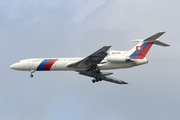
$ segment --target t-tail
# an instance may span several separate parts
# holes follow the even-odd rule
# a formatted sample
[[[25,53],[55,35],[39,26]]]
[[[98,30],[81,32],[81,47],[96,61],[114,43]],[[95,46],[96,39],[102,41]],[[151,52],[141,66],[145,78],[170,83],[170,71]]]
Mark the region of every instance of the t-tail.
[[[160,32],[144,40],[133,40],[131,41],[139,42],[139,43],[125,54],[123,55],[125,56],[129,56],[130,59],[144,59],[146,55],[150,49],[153,44],[159,45],[162,46],[171,46],[158,40],[159,37],[165,33],[166,32]]]

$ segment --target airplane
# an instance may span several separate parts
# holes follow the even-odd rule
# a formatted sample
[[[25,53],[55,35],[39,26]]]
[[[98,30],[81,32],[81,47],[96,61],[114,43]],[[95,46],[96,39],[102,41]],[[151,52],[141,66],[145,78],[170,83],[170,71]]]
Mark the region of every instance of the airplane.
[[[148,61],[146,57],[145,57],[152,45],[154,44],[162,46],[169,46],[171,45],[161,42],[158,38],[166,32],[158,32],[158,33],[146,39],[131,40],[138,42],[138,44],[128,51],[118,51],[112,50],[114,51],[109,51],[109,55],[107,52],[111,46],[105,46],[98,50],[92,54],[84,58],[38,58],[21,60],[16,63],[12,64],[10,67],[11,69],[25,71],[29,71],[31,72],[30,77],[33,77],[33,73],[36,71],[74,71],[79,72],[80,75],[83,75],[88,76],[94,78],[92,81],[94,83],[102,80],[114,83],[121,84],[128,84],[128,83],[118,79],[108,76],[114,73],[108,72],[103,72],[100,70],[108,70],[115,69],[128,68],[148,63]]]

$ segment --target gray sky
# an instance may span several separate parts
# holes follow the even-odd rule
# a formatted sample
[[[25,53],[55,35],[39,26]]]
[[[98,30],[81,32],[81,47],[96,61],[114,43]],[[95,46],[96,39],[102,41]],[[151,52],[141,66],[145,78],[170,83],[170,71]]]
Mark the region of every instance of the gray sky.
[[[115,120],[119,119],[124,120],[170,120],[179,120],[180,102],[179,88],[180,82],[179,71],[180,61],[179,49],[180,42],[179,25],[180,1],[176,0],[117,0],[13,0],[9,1],[5,0],[0,0],[0,41],[1,45],[0,50],[1,73],[0,86],[0,120],[55,120],[59,119],[88,120]],[[160,39],[165,42],[171,45],[170,47],[163,47],[154,45],[147,56],[149,63],[145,65],[127,69],[111,70],[115,74],[112,76],[121,79],[129,83],[128,85],[119,85],[107,82],[103,82],[92,84],[91,79],[87,77],[78,75],[78,73],[61,71],[53,72],[36,72],[33,79],[29,77],[30,73],[12,70],[8,67],[19,60],[28,58],[51,57],[85,57],[105,45],[112,45],[111,50],[128,50],[137,44],[129,41],[133,39],[146,38],[160,31],[167,31]]]

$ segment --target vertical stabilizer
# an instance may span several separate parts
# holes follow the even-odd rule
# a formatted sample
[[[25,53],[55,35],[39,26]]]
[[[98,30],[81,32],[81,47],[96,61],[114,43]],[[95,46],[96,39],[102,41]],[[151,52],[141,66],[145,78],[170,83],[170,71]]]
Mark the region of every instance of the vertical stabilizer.
[[[132,59],[144,59],[144,58],[150,49],[153,44],[159,45],[162,46],[171,46],[158,40],[159,37],[165,33],[166,32],[160,32],[146,39],[142,40],[132,40],[135,41],[139,42],[139,43],[125,54],[123,55],[126,56],[127,56]]]

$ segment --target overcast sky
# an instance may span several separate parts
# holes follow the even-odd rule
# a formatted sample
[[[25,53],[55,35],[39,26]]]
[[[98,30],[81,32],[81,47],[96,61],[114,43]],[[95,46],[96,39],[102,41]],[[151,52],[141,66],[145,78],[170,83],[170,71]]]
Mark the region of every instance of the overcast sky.
[[[179,53],[180,49],[180,15],[180,1],[176,0],[82,0],[0,0],[0,41],[1,45],[0,50],[1,76],[0,83],[0,119],[3,120],[180,120],[180,112],[180,78],[179,73],[180,61],[180,57]],[[130,42],[130,40],[148,37],[160,31],[167,31],[160,39],[162,41],[171,45],[170,47],[163,47],[154,45],[147,56],[149,63],[144,65],[126,69],[110,70],[110,72],[114,72],[113,77],[118,78],[129,83],[128,85],[120,85],[102,81],[94,84],[89,77],[79,75],[75,72],[67,72],[63,71],[51,72],[35,72],[34,78],[30,78],[30,72],[26,72],[11,70],[9,66],[21,59],[34,58],[57,57],[61,58],[66,57],[85,57],[94,52],[105,45],[112,45],[111,50],[129,50],[138,43]]]

